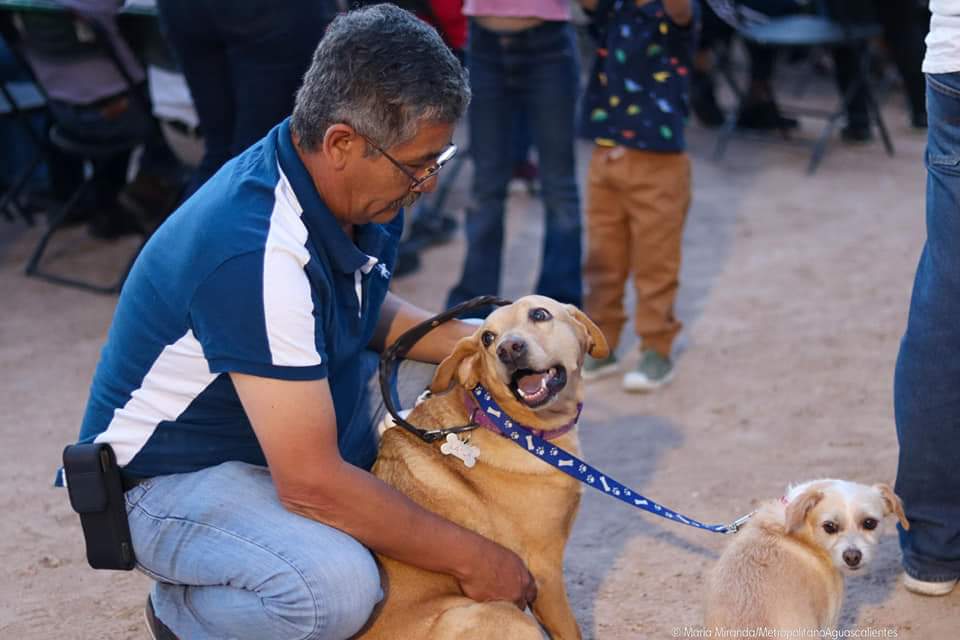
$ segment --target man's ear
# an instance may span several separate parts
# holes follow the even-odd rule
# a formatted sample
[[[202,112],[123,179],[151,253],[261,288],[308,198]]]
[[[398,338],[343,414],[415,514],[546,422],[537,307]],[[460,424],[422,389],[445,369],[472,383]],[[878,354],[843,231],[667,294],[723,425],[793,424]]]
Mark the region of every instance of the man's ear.
[[[431,393],[440,393],[449,389],[455,378],[464,388],[472,389],[479,381],[479,331],[472,335],[461,339],[456,345],[452,354],[446,358],[439,364],[430,387]]]
[[[343,169],[352,155],[356,155],[358,150],[363,153],[365,142],[350,126],[343,123],[338,123],[330,126],[326,129],[322,143],[322,149],[329,162],[331,167],[338,170]]]
[[[582,326],[586,333],[588,338],[587,349],[587,353],[593,357],[599,359],[606,358],[609,354],[609,347],[604,335],[593,321],[582,311],[572,304],[565,305],[567,312]]]
[[[808,489],[802,493],[790,502],[786,509],[785,526],[785,530],[787,534],[793,534],[800,530],[803,526],[810,511],[824,498],[823,492],[816,489]]]
[[[877,484],[873,486],[880,492],[883,497],[886,508],[886,514],[892,513],[896,515],[903,529],[909,530],[910,526],[909,522],[906,517],[904,512],[902,500],[897,496],[889,485],[885,484]]]

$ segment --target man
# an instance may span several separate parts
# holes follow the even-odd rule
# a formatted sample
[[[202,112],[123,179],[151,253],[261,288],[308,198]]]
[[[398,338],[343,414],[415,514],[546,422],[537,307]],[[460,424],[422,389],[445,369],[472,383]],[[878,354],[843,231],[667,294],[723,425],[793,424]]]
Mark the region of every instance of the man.
[[[536,587],[524,564],[513,552],[426,511],[367,472],[376,452],[371,384],[378,357],[367,346],[381,347],[429,315],[387,292],[402,221],[400,211],[436,185],[435,173],[450,155],[453,127],[470,100],[465,74],[434,30],[395,6],[379,5],[337,17],[321,42],[297,96],[293,116],[224,167],[160,227],[138,259],[123,290],[92,388],[80,440],[111,443],[130,488],[125,494],[132,538],[140,568],[158,581],[147,604],[147,621],[158,638],[347,638],[359,630],[382,595],[376,564],[368,548],[420,567],[453,575],[467,595],[478,600],[507,599],[522,607],[535,598]],[[410,358],[436,364],[470,328],[450,322],[411,350]]]

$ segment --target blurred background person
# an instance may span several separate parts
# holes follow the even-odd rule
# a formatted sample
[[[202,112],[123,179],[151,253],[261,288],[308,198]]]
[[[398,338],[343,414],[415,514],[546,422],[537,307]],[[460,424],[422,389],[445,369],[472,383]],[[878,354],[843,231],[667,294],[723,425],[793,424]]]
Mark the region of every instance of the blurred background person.
[[[204,140],[205,152],[186,190],[185,197],[197,189],[228,160],[258,140],[291,112],[295,94],[319,41],[338,9],[336,0],[286,0],[282,2],[267,0],[158,0],[157,4],[163,29],[189,87]]]
[[[468,112],[470,147],[474,168],[471,201],[466,213],[466,254],[460,279],[448,295],[448,307],[480,295],[499,293],[503,258],[505,202],[517,155],[513,139],[515,111],[518,105],[525,111],[537,153],[545,222],[542,260],[534,292],[580,307],[582,300],[581,267],[581,217],[574,163],[574,124],[576,103],[579,92],[579,61],[568,0],[466,0],[463,11],[469,18],[467,62],[474,97]],[[477,309],[476,315],[486,315],[490,309]]]

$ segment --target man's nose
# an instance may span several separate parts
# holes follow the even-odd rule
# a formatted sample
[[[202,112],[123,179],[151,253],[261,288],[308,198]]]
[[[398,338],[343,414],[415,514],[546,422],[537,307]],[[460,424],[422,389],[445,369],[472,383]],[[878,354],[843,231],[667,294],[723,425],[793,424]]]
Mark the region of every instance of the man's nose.
[[[843,552],[842,556],[845,563],[850,567],[854,567],[858,566],[862,558],[862,553],[860,550],[853,548],[848,548]]]
[[[497,348],[497,354],[500,361],[507,365],[517,366],[526,354],[527,346],[523,339],[511,337],[503,340]]]

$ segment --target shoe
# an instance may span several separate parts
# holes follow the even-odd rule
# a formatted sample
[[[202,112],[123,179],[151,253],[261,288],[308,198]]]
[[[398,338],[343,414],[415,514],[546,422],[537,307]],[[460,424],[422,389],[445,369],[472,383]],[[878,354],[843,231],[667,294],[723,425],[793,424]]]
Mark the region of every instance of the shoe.
[[[742,129],[763,130],[793,130],[799,128],[799,123],[797,119],[784,116],[775,102],[771,100],[765,100],[743,106],[737,118],[737,127]]]
[[[904,587],[909,591],[916,594],[927,596],[944,596],[951,593],[958,583],[958,579],[943,581],[927,581],[918,579],[904,573],[903,578]]]
[[[673,378],[674,368],[671,359],[651,349],[641,351],[640,359],[635,369],[625,374],[622,385],[625,391],[636,392],[653,391],[668,383]]]
[[[841,138],[846,142],[859,144],[860,143],[866,143],[871,141],[873,137],[871,128],[867,125],[846,125],[841,132]]]
[[[134,217],[138,224],[150,233],[159,226],[175,209],[183,189],[183,185],[173,180],[150,175],[139,174],[136,178],[122,189],[117,196],[117,203]]]
[[[87,229],[91,236],[103,240],[113,240],[128,235],[144,233],[144,229],[136,219],[129,212],[118,206],[112,206],[108,208],[97,210],[87,224]]]
[[[147,626],[148,632],[153,640],[178,640],[177,636],[164,624],[156,617],[152,603],[152,598],[148,596],[144,612],[145,621]]]
[[[612,353],[604,358],[598,359],[588,355],[585,360],[583,365],[582,376],[584,380],[594,380],[606,377],[618,372],[620,368],[620,364],[615,355]]]

